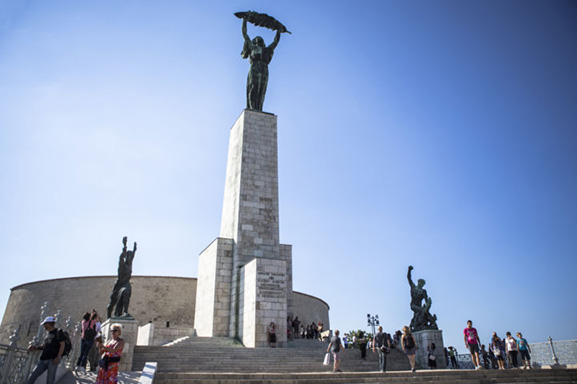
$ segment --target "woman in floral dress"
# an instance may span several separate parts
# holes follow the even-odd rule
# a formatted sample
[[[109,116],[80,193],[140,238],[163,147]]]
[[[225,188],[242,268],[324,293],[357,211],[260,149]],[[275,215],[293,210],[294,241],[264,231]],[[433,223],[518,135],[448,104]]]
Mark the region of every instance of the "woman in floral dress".
[[[122,328],[121,324],[113,324],[111,327],[112,338],[104,345],[101,343],[97,343],[101,354],[105,354],[102,359],[106,361],[100,366],[95,384],[117,384],[117,380],[119,365],[119,361],[126,341],[120,337]]]

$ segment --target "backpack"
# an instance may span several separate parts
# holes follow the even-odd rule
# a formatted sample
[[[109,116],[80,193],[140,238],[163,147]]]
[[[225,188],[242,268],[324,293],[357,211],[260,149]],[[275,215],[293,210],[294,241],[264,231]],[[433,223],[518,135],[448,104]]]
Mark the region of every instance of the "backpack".
[[[94,340],[97,334],[95,327],[96,326],[91,326],[91,322],[93,321],[89,321],[87,328],[84,333],[84,339],[87,340]]]
[[[69,335],[68,332],[62,329],[60,329],[60,333],[62,338],[64,339],[65,345],[63,356],[68,356],[70,353],[72,349],[72,343]]]
[[[412,335],[405,335],[404,340],[404,346],[406,349],[410,349],[416,346],[415,345]]]

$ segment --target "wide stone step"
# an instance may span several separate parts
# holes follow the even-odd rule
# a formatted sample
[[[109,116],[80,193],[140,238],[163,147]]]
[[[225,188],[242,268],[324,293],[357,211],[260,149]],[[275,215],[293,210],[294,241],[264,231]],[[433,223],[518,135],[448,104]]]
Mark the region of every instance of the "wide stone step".
[[[293,348],[259,348],[253,349],[224,346],[213,343],[210,349],[200,349],[195,347],[199,344],[192,343],[188,345],[180,345],[169,347],[136,347],[133,362],[132,370],[141,370],[146,362],[153,361],[158,363],[158,372],[280,372],[323,372],[332,370],[331,366],[323,366],[322,361],[326,352],[327,344],[320,343],[314,348],[297,349]],[[369,351],[366,360],[360,359],[360,351],[349,349],[343,355],[342,367],[349,371],[359,371],[364,372],[376,370],[378,366],[378,356]],[[399,351],[393,351],[388,357],[388,362],[387,366],[389,370],[408,370],[410,366],[408,360],[404,354]]]
[[[461,371],[443,370],[408,372],[388,372],[384,374],[379,372],[363,373],[301,373],[297,374],[261,373],[164,373],[157,374],[154,384],[191,384],[195,383],[214,384],[231,384],[235,383],[252,384],[306,384],[345,383],[349,384],[360,383],[387,383],[391,384],[424,383],[449,384],[466,384],[489,383],[500,384],[523,383],[530,384],[547,383],[562,384],[577,383],[577,370],[572,369],[568,370],[497,371]]]

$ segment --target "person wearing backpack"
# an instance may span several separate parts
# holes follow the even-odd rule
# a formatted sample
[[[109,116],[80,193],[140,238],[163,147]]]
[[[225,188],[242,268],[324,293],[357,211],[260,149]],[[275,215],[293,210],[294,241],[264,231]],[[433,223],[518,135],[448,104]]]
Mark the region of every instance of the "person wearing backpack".
[[[335,330],[334,334],[332,337],[327,349],[327,353],[331,353],[334,361],[333,372],[342,372],[339,367],[340,367],[341,358],[340,355],[341,352],[344,353],[342,346],[341,340],[339,336],[339,330]]]
[[[42,352],[39,361],[28,380],[26,384],[34,384],[44,371],[47,371],[46,384],[54,384],[57,368],[65,352],[66,342],[66,336],[63,331],[56,328],[55,325],[56,321],[54,317],[48,316],[41,324],[47,332],[46,336],[42,345],[36,346],[31,346],[27,349],[30,351],[41,350]]]
[[[417,347],[416,342],[408,326],[403,326],[403,334],[401,338],[401,342],[403,350],[408,357],[410,362],[412,372],[416,372],[415,356]]]
[[[91,314],[88,312],[86,312],[83,317],[82,326],[81,340],[81,344],[80,353],[76,365],[76,369],[85,371],[87,363],[88,356],[94,342],[97,333],[96,328],[96,321],[91,320]]]

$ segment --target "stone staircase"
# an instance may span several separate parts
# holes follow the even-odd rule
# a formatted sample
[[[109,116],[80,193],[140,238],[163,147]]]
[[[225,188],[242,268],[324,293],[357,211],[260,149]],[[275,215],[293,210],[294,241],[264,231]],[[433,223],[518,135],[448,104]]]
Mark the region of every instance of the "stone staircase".
[[[481,383],[508,384],[516,383],[531,384],[542,384],[546,383],[559,384],[577,383],[577,370],[564,370],[500,371],[496,370],[480,371],[425,370],[414,372],[388,372],[384,374],[379,372],[331,373],[255,373],[251,374],[231,373],[170,373],[158,374],[155,379],[154,384],[191,384],[195,383],[210,384],[340,384],[372,383],[393,384],[425,383],[446,384],[477,384]]]
[[[289,342],[287,348],[245,348],[240,344],[229,338],[208,338],[196,337],[169,347],[135,346],[132,370],[136,371],[141,370],[146,362],[153,361],[158,363],[158,373],[181,372],[276,373],[308,373],[328,372],[332,371],[332,364],[324,367],[322,363],[328,344],[315,340],[299,339]],[[378,370],[378,355],[368,351],[366,360],[361,359],[359,350],[347,349],[344,353],[341,366],[342,370],[350,372],[368,372]],[[393,351],[388,357],[387,370],[408,370],[410,366],[407,357],[399,351]]]
[[[154,380],[154,384],[230,384],[234,383],[253,384],[306,384],[402,383],[474,384],[481,383],[509,384],[516,383],[536,384],[541,383],[549,383],[560,384],[577,383],[577,369],[552,370],[548,369],[498,371],[494,370],[471,371],[463,370],[422,370],[412,373],[406,356],[399,351],[394,351],[388,356],[387,373],[378,372],[378,355],[368,351],[366,360],[360,359],[360,351],[349,349],[344,352],[341,367],[344,373],[332,373],[332,365],[323,367],[322,362],[328,344],[313,340],[295,340],[288,343],[287,348],[245,348],[239,343],[227,338],[205,338],[195,337],[168,347],[135,347],[132,371],[141,371],[146,362],[158,362],[158,369]]]

